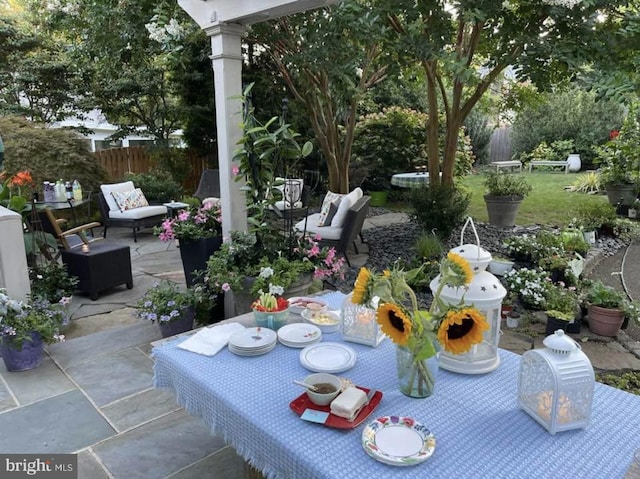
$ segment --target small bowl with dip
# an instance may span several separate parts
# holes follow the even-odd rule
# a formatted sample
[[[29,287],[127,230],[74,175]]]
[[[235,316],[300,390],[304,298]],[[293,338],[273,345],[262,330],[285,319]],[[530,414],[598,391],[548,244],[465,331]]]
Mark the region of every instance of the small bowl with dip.
[[[311,309],[315,311],[327,310],[327,302],[323,300],[318,298],[306,297],[293,297],[289,299],[289,305],[290,311],[294,314],[300,314],[306,309]]]
[[[303,310],[301,315],[305,322],[315,325],[324,333],[334,333],[338,331],[340,327],[340,317],[336,314],[330,311],[314,311],[310,309]]]
[[[334,375],[326,373],[316,373],[307,376],[304,380],[304,383],[315,386],[314,390],[306,389],[306,394],[313,403],[320,406],[325,406],[330,404],[338,395],[341,391],[342,386],[342,382],[340,378]]]

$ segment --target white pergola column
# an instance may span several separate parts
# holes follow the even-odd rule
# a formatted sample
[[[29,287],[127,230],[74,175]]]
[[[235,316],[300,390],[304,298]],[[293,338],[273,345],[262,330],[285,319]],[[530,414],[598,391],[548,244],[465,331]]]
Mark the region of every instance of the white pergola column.
[[[240,124],[242,120],[241,107],[242,77],[241,39],[246,27],[236,24],[219,24],[204,29],[211,39],[212,56],[211,56],[214,75],[217,133],[218,153],[220,176],[220,184],[223,236],[228,237],[231,230],[247,231],[246,201],[243,190],[244,182],[240,181],[236,182],[233,173],[233,154],[242,135]]]
[[[30,292],[30,283],[23,236],[23,227],[22,216],[15,212],[0,206],[0,257],[0,288],[6,289],[8,294],[12,299],[17,300],[26,301]]]

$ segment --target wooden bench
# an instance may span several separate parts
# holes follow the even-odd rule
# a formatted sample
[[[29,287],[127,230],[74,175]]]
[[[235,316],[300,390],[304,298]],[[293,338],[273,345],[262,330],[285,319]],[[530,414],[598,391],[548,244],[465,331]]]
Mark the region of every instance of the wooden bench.
[[[522,163],[519,161],[515,160],[513,161],[497,161],[489,163],[491,164],[491,165],[496,167],[496,172],[499,172],[500,168],[509,168],[518,167],[520,172],[522,172]]]
[[[569,161],[557,161],[541,160],[536,161],[529,161],[529,171],[531,174],[533,166],[550,166],[555,167],[560,166],[565,169],[565,174],[568,174],[569,170]]]

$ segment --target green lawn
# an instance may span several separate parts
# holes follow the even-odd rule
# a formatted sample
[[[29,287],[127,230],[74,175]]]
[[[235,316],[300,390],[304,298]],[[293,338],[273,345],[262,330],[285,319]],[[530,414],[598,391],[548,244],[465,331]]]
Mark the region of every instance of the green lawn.
[[[570,186],[581,173],[571,173],[567,175],[563,173],[550,171],[530,172],[521,173],[533,187],[532,193],[524,199],[520,207],[516,221],[518,225],[540,224],[558,226],[566,226],[574,216],[578,204],[586,202],[607,202],[606,195],[590,195],[566,191],[565,186]],[[459,182],[466,185],[472,193],[471,203],[469,209],[469,213],[473,218],[487,223],[488,218],[483,197],[484,191],[484,175],[478,174],[467,176]],[[389,206],[394,209],[402,207],[398,202]]]

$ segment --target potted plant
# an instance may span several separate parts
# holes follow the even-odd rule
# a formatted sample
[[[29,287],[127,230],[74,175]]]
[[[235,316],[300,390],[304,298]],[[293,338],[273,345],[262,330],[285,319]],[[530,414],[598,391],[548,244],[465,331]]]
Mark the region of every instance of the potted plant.
[[[589,327],[591,331],[602,336],[615,337],[624,322],[625,318],[638,320],[638,307],[626,297],[625,293],[603,283],[597,280],[592,282],[587,290],[586,299],[588,306]]]
[[[514,265],[514,261],[500,256],[494,255],[489,265],[489,271],[493,274],[497,276],[502,276],[506,273],[512,270]]]
[[[78,277],[69,275],[66,267],[56,261],[35,265],[29,269],[29,274],[31,289],[31,297],[45,299],[52,303],[62,302],[67,305],[70,301],[78,283]]]
[[[192,289],[180,290],[177,284],[169,281],[163,280],[153,288],[149,289],[137,303],[137,317],[153,322],[157,322],[161,330],[162,337],[168,337],[191,330],[194,322],[196,297]]]
[[[564,288],[561,284],[547,289],[545,296],[545,312],[547,316],[547,321],[545,333],[548,335],[552,334],[559,329],[569,332],[576,333],[580,333],[579,306],[578,295],[575,287]]]
[[[289,304],[288,300],[281,296],[277,296],[268,292],[262,294],[253,302],[251,306],[257,326],[264,327],[277,331],[281,327],[287,324],[289,309]]]
[[[489,223],[495,226],[506,227],[511,227],[515,225],[515,221],[518,209],[525,196],[531,192],[532,188],[523,177],[514,174],[499,172],[492,172],[487,175],[484,183],[486,192],[484,198],[486,205],[489,218]]]
[[[42,362],[44,343],[50,343],[64,340],[64,336],[60,334],[60,329],[70,320],[66,311],[60,303],[50,303],[47,299],[33,298],[26,302],[11,299],[5,289],[0,289],[0,353],[8,371],[21,371],[35,368]]]
[[[377,175],[375,176],[369,176],[364,179],[361,186],[363,190],[371,196],[370,205],[373,206],[383,206],[387,203],[389,189],[391,187],[389,178]]]
[[[161,241],[171,241],[178,240],[187,286],[191,287],[197,279],[196,271],[204,270],[208,259],[215,251],[219,250],[222,244],[222,236],[221,213],[219,204],[207,203],[200,207],[190,207],[179,212],[176,217],[168,218],[158,227],[154,228],[154,233],[158,235]]]
[[[315,239],[308,237],[298,239],[294,248],[282,250],[282,237],[274,239],[257,248],[257,239],[254,233],[232,231],[230,241],[224,243],[221,248],[210,257],[207,267],[208,288],[214,292],[231,293],[234,297],[235,315],[251,311],[251,305],[255,297],[264,292],[290,297],[306,294],[314,279],[321,280],[341,275],[343,266],[345,261],[343,257],[338,257],[334,247],[320,247]]]
[[[613,130],[610,135],[610,141],[601,146],[594,148],[596,155],[595,163],[599,165],[601,178],[606,190],[610,204],[618,206],[629,206],[636,200],[640,178],[640,126],[637,121],[637,111],[634,105],[629,111],[619,132]]]

